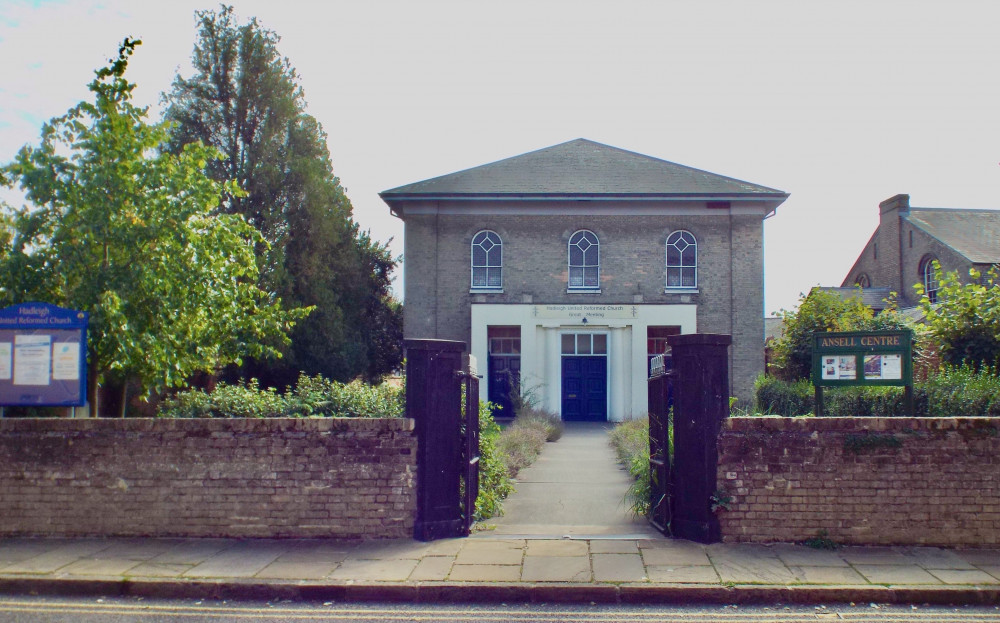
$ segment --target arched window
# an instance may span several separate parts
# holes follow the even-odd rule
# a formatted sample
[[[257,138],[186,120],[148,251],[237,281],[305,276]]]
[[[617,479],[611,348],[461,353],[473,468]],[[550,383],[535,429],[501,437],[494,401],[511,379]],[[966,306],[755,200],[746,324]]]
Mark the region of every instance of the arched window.
[[[865,273],[859,273],[854,282],[856,286],[863,288],[871,288],[871,281],[869,276]]]
[[[680,230],[671,233],[666,239],[666,288],[692,289],[697,287],[697,241],[689,231]]]
[[[585,230],[581,230],[574,233],[569,239],[568,248],[569,289],[590,290],[600,289],[600,267],[599,240],[593,232]]]
[[[935,273],[935,267],[934,265],[937,260],[932,254],[922,257],[919,270],[922,284],[926,295],[931,303],[936,303],[938,298],[937,294],[939,286]]]
[[[502,241],[498,234],[492,231],[486,230],[478,233],[474,236],[471,246],[471,274],[472,288],[479,289],[493,289],[498,290],[502,288]]]

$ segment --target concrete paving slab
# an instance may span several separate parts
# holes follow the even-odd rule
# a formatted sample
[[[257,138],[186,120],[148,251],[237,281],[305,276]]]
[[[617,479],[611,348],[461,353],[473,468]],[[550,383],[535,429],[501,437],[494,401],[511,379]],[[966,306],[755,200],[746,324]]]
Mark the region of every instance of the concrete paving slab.
[[[968,570],[966,569],[947,569],[943,570],[927,569],[928,572],[946,584],[992,585],[1000,584],[1000,580],[984,571],[977,569]]]
[[[30,559],[50,551],[59,545],[48,539],[39,539],[23,537],[14,537],[0,540],[0,569],[4,566]]]
[[[158,563],[150,562],[143,562],[129,570],[126,575],[132,577],[179,577],[189,570],[193,566],[186,564]]]
[[[657,583],[702,584],[710,583],[714,584],[720,582],[720,577],[713,566],[684,566],[662,565],[646,565],[646,571],[649,581]]]
[[[86,558],[74,562],[63,567],[59,570],[60,574],[80,576],[119,576],[126,573],[130,569],[138,565],[141,561],[130,559],[98,559]]]
[[[473,564],[454,564],[448,579],[457,582],[518,582],[521,578],[521,565],[495,565]]]
[[[911,565],[871,564],[854,565],[854,568],[873,584],[898,585],[926,585],[943,584],[940,580],[921,568]]]
[[[983,571],[1000,580],[1000,565],[982,565],[977,568]]]
[[[107,548],[90,557],[97,559],[129,559],[143,561],[148,560],[165,553],[184,542],[184,539],[153,539],[132,538],[128,539],[117,540]]]
[[[86,539],[73,539],[68,541],[54,543],[55,547],[38,555],[3,567],[0,571],[7,573],[41,574],[54,572],[85,557],[89,557],[109,547],[112,543],[106,540]]]
[[[680,548],[641,548],[642,556],[646,565],[672,566],[700,566],[712,564],[705,550],[685,547]]]
[[[529,582],[590,582],[592,578],[591,573],[590,557],[546,556],[525,557],[522,567],[521,580]]]
[[[340,580],[369,581],[380,582],[401,582],[406,580],[418,564],[418,559],[360,560],[347,559],[329,575],[329,579]]]
[[[912,564],[913,561],[909,559],[901,552],[895,549],[887,547],[869,547],[849,546],[838,550],[841,557],[849,563],[853,565],[892,565],[896,566]]]
[[[266,567],[256,574],[255,578],[266,579],[311,580],[320,580],[331,574],[333,570],[337,568],[339,563],[335,562],[286,562],[279,559]]]
[[[731,557],[740,560],[749,558],[760,559],[771,558],[775,559],[779,556],[772,546],[760,544],[746,543],[737,543],[733,544],[725,543],[717,543],[704,546],[705,550],[713,560],[719,557]]]
[[[364,542],[348,551],[347,559],[370,560],[399,560],[403,559],[418,560],[428,553],[431,548],[431,544],[410,539],[396,539],[398,540],[375,541]]]
[[[584,556],[589,553],[587,541],[572,540],[531,540],[527,542],[526,556]]]
[[[1000,566],[1000,549],[960,549],[958,550],[953,550],[956,555],[962,559],[978,567],[985,565],[990,566]]]
[[[713,565],[722,582],[765,584],[782,584],[795,583],[798,579],[785,564],[776,558],[763,557],[747,554],[741,555],[719,556],[716,552],[711,555]]]
[[[632,554],[593,554],[591,558],[594,582],[644,582],[647,578],[642,559],[638,553]]]
[[[639,549],[636,542],[632,540],[604,539],[590,541],[590,552],[593,554],[607,554],[616,553],[620,554],[635,553],[639,553]]]
[[[185,573],[184,577],[205,578],[222,578],[253,577],[285,552],[285,547],[278,541],[269,540],[265,541],[251,541],[239,542],[198,564]]]
[[[163,553],[152,558],[150,562],[165,564],[184,564],[197,565],[236,545],[238,541],[225,539],[192,539],[180,541]]]
[[[466,543],[466,539],[458,538],[452,539],[444,539],[431,542],[427,552],[428,556],[456,556]]]
[[[523,550],[526,545],[526,540],[522,538],[518,539],[500,538],[486,540],[474,540],[470,539],[462,542],[461,550],[471,550],[488,551],[507,549],[514,549]]]
[[[935,547],[911,547],[900,550],[904,557],[927,569],[941,569],[970,570],[975,568],[973,565],[955,553],[951,551]]]
[[[496,564],[494,565],[520,565],[524,556],[524,550],[511,548],[495,549],[463,548],[456,557],[456,564],[469,565]]]
[[[425,558],[420,561],[411,573],[408,579],[411,581],[442,581],[447,580],[455,560],[455,556],[435,556]]]
[[[825,567],[847,567],[848,563],[842,558],[836,550],[822,550],[799,545],[786,544],[773,545],[773,550],[779,559],[788,566]]]
[[[868,581],[855,570],[848,566],[789,566],[790,571],[802,582],[809,584],[854,585],[867,585]]]

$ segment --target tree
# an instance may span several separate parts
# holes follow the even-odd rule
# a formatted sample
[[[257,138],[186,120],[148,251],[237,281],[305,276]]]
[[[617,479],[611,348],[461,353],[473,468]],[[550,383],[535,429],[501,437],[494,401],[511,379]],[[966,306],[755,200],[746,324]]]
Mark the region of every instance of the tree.
[[[39,300],[90,312],[87,398],[96,410],[98,383],[136,381],[146,390],[182,385],[192,373],[275,352],[296,320],[306,316],[308,309],[284,310],[279,299],[259,288],[253,246],[265,244],[262,235],[237,215],[214,215],[220,195],[239,196],[237,184],[215,181],[204,174],[206,163],[218,157],[217,150],[193,142],[175,154],[161,150],[168,137],[167,124],[148,124],[147,111],[132,104],[133,87],[125,78],[128,61],[139,41],[126,39],[109,67],[99,69],[89,87],[95,97],[43,126],[40,146],[25,146],[0,175],[8,186],[19,183],[29,203],[16,210],[8,206],[0,256],[0,295],[5,305]]]
[[[891,330],[907,328],[906,322],[891,307],[876,316],[871,308],[864,305],[860,297],[843,298],[831,292],[816,289],[800,297],[798,308],[792,311],[784,310],[778,312],[784,323],[784,334],[773,345],[775,371],[786,380],[809,379],[811,374],[813,337],[814,332]]]
[[[935,303],[931,303],[921,283],[914,286],[921,297],[920,301],[931,336],[938,347],[942,362],[953,365],[970,365],[978,370],[984,366],[1000,368],[1000,275],[994,266],[984,275],[972,267],[969,271],[970,280],[964,284],[957,271],[942,273],[940,266],[935,260],[933,269],[939,285]]]
[[[206,170],[215,180],[236,179],[247,194],[225,196],[218,211],[241,215],[261,230],[269,246],[257,246],[262,282],[296,304],[316,306],[316,312],[295,327],[287,356],[280,367],[268,359],[249,363],[242,371],[242,376],[258,376],[264,384],[280,386],[292,383],[302,371],[344,381],[362,374],[372,380],[396,368],[402,360],[400,305],[390,297],[389,285],[396,262],[385,246],[371,240],[352,219],[352,206],[332,168],[324,131],[316,120],[304,112],[304,97],[291,63],[276,50],[280,38],[253,19],[240,25],[231,7],[223,6],[217,11],[198,11],[199,36],[192,57],[194,74],[189,78],[176,77],[171,92],[165,95],[166,118],[175,124],[171,140],[172,149],[178,153],[190,142],[200,140],[219,149],[224,157],[207,163]]]

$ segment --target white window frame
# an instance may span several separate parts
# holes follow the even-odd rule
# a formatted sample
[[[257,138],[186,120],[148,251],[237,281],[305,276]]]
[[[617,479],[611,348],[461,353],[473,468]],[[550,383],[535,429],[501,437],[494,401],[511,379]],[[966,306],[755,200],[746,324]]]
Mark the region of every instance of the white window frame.
[[[924,287],[924,292],[931,303],[936,303],[938,299],[937,294],[940,288],[940,286],[936,278],[934,270],[934,262],[938,261],[936,257],[932,255],[926,255],[921,259],[920,270],[921,281]]]
[[[567,243],[567,255],[568,277],[567,285],[569,291],[578,291],[591,292],[600,290],[600,239],[592,230],[581,229],[574,232],[570,237]],[[572,261],[572,249],[575,245],[582,254],[582,264],[574,265]],[[597,271],[594,285],[586,285],[588,269]],[[573,285],[573,276],[574,270],[581,272],[581,285]],[[595,248],[596,263],[587,264],[588,252]],[[590,244],[586,250],[579,248],[579,242],[585,238]],[[587,239],[588,233],[592,240]]]
[[[501,292],[503,288],[503,240],[494,230],[481,230],[474,235],[470,244],[470,286],[473,291]],[[490,254],[494,249],[487,250],[482,248],[481,244],[491,237],[496,238],[490,241],[494,243],[494,248],[499,247],[499,264],[490,264]],[[475,260],[476,246],[480,248],[486,256],[486,263],[477,265]],[[495,285],[490,284],[489,279],[491,270],[498,270],[500,275],[499,282]],[[476,285],[476,279],[477,271],[482,271],[485,275],[484,285]]]
[[[686,290],[697,290],[698,286],[698,245],[697,238],[694,234],[687,230],[675,230],[666,237],[665,246],[665,289],[669,291]],[[684,251],[688,250],[686,246],[684,250],[676,249],[680,256],[680,264],[671,265],[669,260],[671,247],[676,248],[676,239],[673,243],[671,239],[675,237],[681,238],[685,235],[689,236],[688,246],[694,246],[694,264],[684,264]],[[684,270],[693,269],[694,275],[694,281],[693,285],[683,285]],[[679,271],[679,285],[670,285],[670,278],[671,270],[675,270]]]

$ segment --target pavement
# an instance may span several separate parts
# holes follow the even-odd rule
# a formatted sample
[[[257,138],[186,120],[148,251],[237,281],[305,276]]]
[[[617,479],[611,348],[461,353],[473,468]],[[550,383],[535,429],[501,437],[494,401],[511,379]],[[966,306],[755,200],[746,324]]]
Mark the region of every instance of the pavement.
[[[570,428],[562,441],[547,446],[537,464],[522,474],[503,518],[487,524],[469,538],[422,542],[411,540],[352,542],[317,540],[146,538],[9,538],[0,540],[0,593],[193,598],[326,600],[335,601],[665,603],[867,603],[1000,604],[1000,549],[945,549],[930,547],[844,547],[828,551],[795,544],[702,544],[665,538],[629,516],[621,501],[629,481],[611,473],[616,469],[600,428]]]

